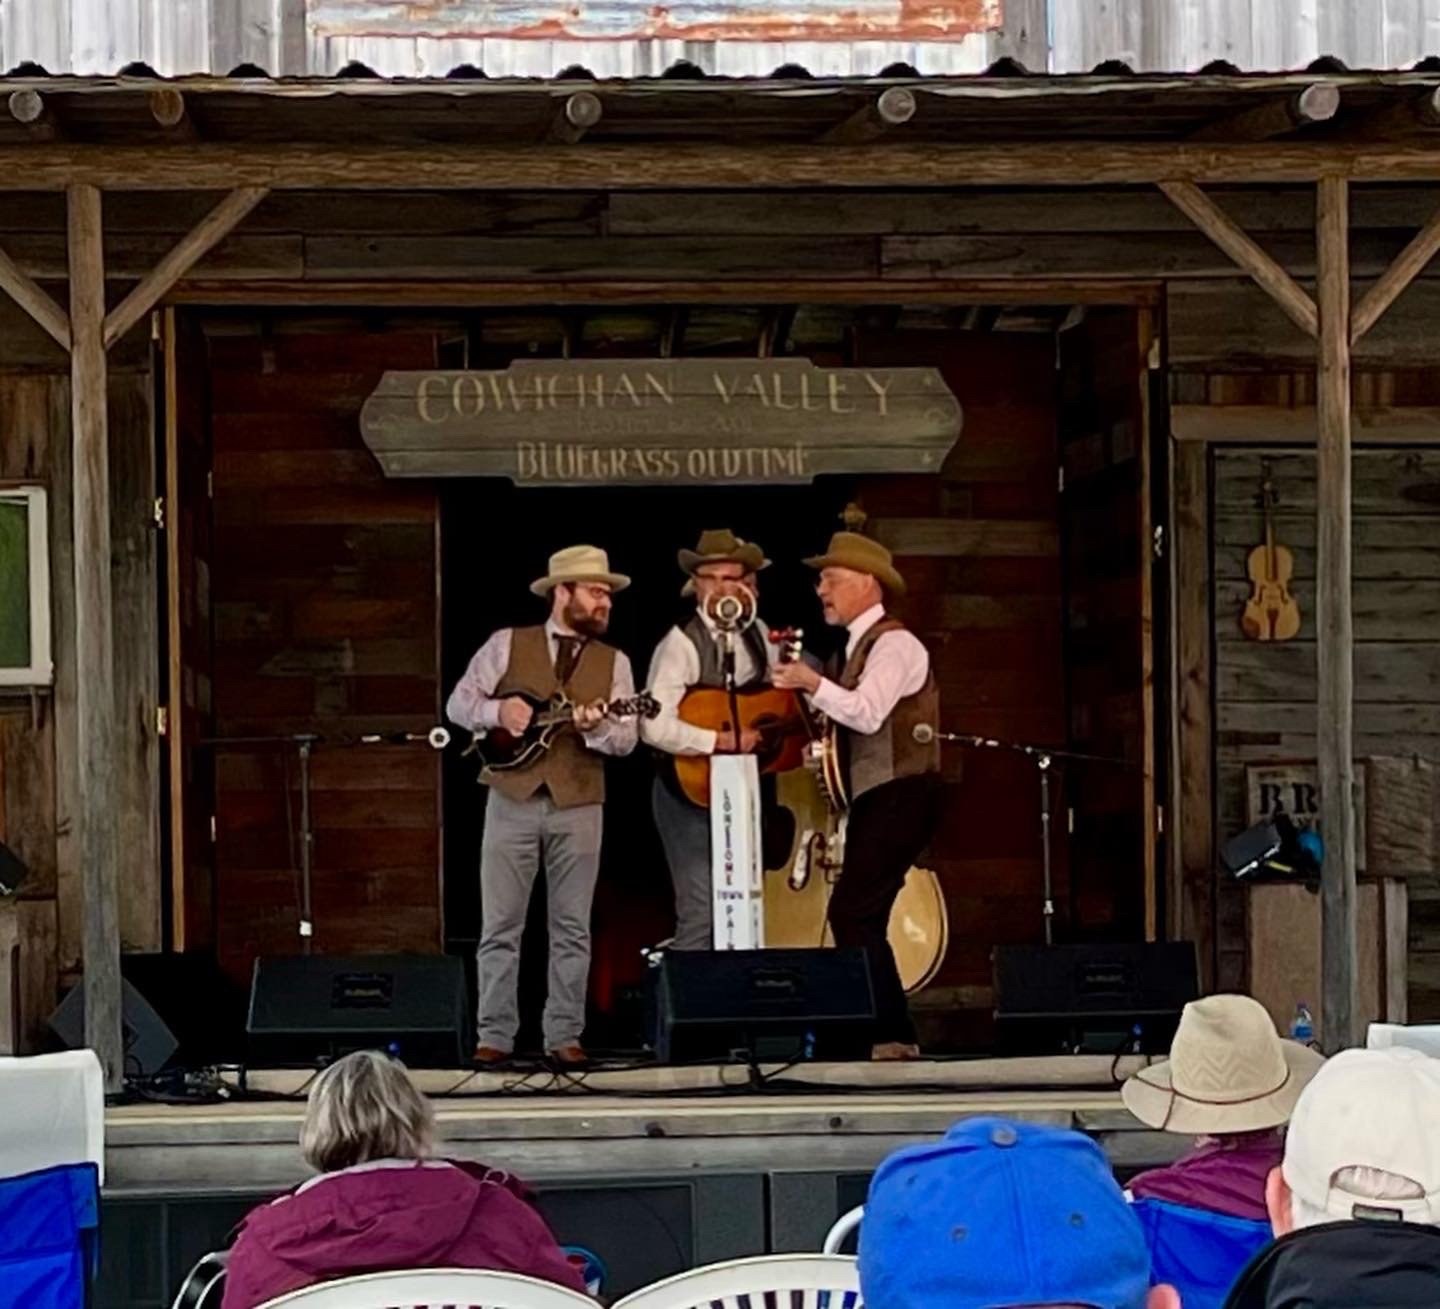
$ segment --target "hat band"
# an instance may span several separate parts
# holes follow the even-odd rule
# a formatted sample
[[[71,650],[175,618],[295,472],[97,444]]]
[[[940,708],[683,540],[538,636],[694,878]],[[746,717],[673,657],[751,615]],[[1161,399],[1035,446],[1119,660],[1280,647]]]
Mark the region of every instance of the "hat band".
[[[1292,1071],[1287,1067],[1285,1074],[1279,1083],[1269,1090],[1236,1098],[1207,1098],[1191,1095],[1179,1090],[1174,1085],[1164,1086],[1145,1078],[1142,1071],[1135,1074],[1135,1080],[1152,1089],[1168,1094],[1170,1101],[1162,1129],[1167,1125],[1177,1100],[1206,1107],[1217,1108],[1236,1107],[1263,1101],[1277,1094],[1285,1088],[1291,1079]]]

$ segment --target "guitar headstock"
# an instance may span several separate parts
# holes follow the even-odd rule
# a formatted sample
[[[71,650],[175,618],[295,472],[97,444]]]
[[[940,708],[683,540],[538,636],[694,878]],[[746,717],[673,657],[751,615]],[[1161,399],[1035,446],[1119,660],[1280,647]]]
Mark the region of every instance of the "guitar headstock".
[[[638,717],[652,720],[660,711],[661,706],[654,696],[646,690],[624,699],[612,702],[608,707],[609,716],[618,718]]]
[[[769,640],[778,647],[777,658],[779,663],[785,664],[798,662],[803,656],[803,629],[797,628],[782,628],[769,631]]]

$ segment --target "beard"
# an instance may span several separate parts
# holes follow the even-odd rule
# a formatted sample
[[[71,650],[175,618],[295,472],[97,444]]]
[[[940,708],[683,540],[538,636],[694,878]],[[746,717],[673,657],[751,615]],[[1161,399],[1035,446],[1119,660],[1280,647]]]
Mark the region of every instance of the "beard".
[[[608,628],[608,614],[582,609],[573,602],[565,608],[564,617],[566,624],[576,633],[589,637],[603,636]]]

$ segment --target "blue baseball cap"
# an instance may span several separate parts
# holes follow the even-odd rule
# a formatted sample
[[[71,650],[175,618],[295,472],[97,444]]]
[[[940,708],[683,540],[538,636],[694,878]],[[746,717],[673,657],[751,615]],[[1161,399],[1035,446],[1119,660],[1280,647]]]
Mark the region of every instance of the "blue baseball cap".
[[[1143,1309],[1150,1285],[1150,1257],[1144,1235],[1099,1147],[1080,1132],[980,1116],[957,1123],[939,1142],[905,1148],[886,1158],[872,1179],[860,1232],[859,1269],[865,1309],[998,1309],[1002,1307],[1062,1305],[1102,1309]]]

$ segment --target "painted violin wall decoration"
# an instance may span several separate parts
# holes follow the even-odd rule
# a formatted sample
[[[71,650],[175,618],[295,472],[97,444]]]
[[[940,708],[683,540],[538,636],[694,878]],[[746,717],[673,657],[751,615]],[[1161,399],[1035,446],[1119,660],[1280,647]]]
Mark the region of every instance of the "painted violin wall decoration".
[[[1268,474],[1262,482],[1261,497],[1264,519],[1265,541],[1250,552],[1247,567],[1253,589],[1241,615],[1241,627],[1246,637],[1261,642],[1279,642],[1291,640],[1298,635],[1301,625],[1301,609],[1288,587],[1294,571],[1294,560],[1290,549],[1276,543],[1273,517],[1276,495]]]

